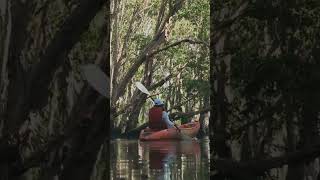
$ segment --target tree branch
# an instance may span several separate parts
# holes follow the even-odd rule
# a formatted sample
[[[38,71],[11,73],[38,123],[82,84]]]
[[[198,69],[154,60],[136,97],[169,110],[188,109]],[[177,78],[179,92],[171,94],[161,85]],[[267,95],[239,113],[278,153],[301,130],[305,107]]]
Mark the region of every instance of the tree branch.
[[[164,14],[165,10],[165,6],[167,2],[167,0],[162,0],[161,3],[157,19],[157,23],[155,27],[156,31],[159,29],[160,25],[160,24],[162,21]]]
[[[152,84],[147,88],[150,90],[154,90],[156,88],[161,86],[168,81],[173,77],[178,75],[182,73],[181,69],[182,71],[186,66],[188,63],[187,63],[185,64],[180,68],[176,70],[179,72],[175,74],[171,74],[157,82]]]
[[[26,120],[30,110],[36,108],[45,104],[38,101],[46,101],[48,92],[48,86],[52,79],[54,73],[63,62],[64,58],[63,58],[71,49],[75,43],[79,40],[81,35],[88,27],[91,21],[99,10],[100,10],[105,2],[104,0],[82,0],[77,7],[65,21],[60,29],[53,38],[45,50],[43,55],[40,57],[40,61],[33,67],[28,75],[25,89],[21,89],[16,96],[24,98],[17,99],[17,102],[11,102],[11,110],[9,113],[10,125],[8,128],[11,133],[19,128],[22,123]]]
[[[320,144],[318,143],[310,147],[302,149],[302,150],[289,153],[276,157],[272,157],[258,160],[254,160],[242,162],[237,162],[232,160],[220,159],[213,160],[214,164],[214,168],[223,174],[227,176],[238,177],[243,177],[263,175],[264,172],[273,168],[277,168],[282,166],[286,164],[293,164],[310,161],[315,158],[320,156]]]
[[[173,121],[178,119],[182,117],[191,117],[195,115],[205,113],[211,110],[211,108],[209,107],[201,110],[196,111],[184,112],[175,112],[170,114],[169,116],[172,121],[173,119]]]
[[[176,7],[173,11],[170,11],[168,15],[163,22],[163,23],[156,32],[154,36],[152,41],[147,44],[144,49],[139,55],[136,62],[134,62],[130,69],[128,71],[125,75],[120,81],[118,87],[117,85],[117,90],[113,90],[112,99],[112,103],[116,103],[119,98],[120,97],[124,94],[126,86],[130,80],[131,80],[135,73],[144,62],[152,58],[148,58],[149,54],[161,44],[165,39],[165,35],[164,28],[166,23],[169,22],[170,17],[172,17],[180,8]]]
[[[168,76],[162,79],[157,82],[152,84],[149,86],[147,86],[147,89],[151,90],[149,91],[156,89],[158,87],[162,86],[162,85],[173,77],[181,73],[181,70],[189,63],[187,63],[182,66],[184,67],[182,67],[177,70],[180,73],[175,74],[171,74]],[[129,103],[127,104],[121,109],[115,112],[114,112],[112,117],[114,118],[126,112],[127,110],[132,104]],[[129,102],[131,102],[130,100]]]
[[[174,106],[167,110],[169,112],[177,108],[182,106],[184,104],[188,102],[193,99],[194,99],[194,97],[190,97],[192,98],[189,98],[186,100]]]
[[[230,26],[238,19],[244,15],[246,13],[244,13],[249,4],[249,1],[244,1],[246,2],[243,2],[233,14],[227,19],[223,21],[219,22],[218,21],[216,27],[214,27],[215,31],[220,31],[220,30]]]
[[[116,61],[117,64],[121,64],[122,63],[121,61],[125,55],[124,52],[124,50],[128,48],[129,40],[130,36],[133,31],[133,25],[135,21],[138,14],[139,8],[137,7],[134,11],[130,20],[128,29],[124,37],[124,41],[121,48],[120,53],[118,56],[117,60]]]
[[[188,39],[183,39],[173,43],[165,47],[158,50],[154,51],[147,56],[151,57],[163,51],[168,50],[168,49],[179,45],[183,43],[198,44],[203,44],[207,47],[209,48],[209,44],[207,42],[199,40],[194,40],[190,39],[186,38]]]

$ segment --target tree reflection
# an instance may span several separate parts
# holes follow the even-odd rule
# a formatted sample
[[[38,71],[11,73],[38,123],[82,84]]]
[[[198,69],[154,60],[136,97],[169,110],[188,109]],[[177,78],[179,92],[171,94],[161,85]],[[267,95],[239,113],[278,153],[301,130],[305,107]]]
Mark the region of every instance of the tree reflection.
[[[204,147],[208,147],[209,142],[204,140],[202,141],[168,141],[140,142],[136,140],[133,141],[123,140],[112,142],[112,151],[113,151],[111,159],[111,179],[209,179],[209,167],[208,150]]]

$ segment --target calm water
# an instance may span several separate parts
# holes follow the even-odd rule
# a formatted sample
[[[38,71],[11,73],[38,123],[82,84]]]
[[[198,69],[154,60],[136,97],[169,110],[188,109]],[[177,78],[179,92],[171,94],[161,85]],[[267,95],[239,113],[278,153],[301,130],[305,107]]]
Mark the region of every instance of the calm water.
[[[172,180],[204,180],[209,179],[209,142],[208,137],[200,140],[186,141],[165,141],[143,142],[136,140],[117,140],[111,141],[111,173],[111,179],[116,180],[120,179],[124,180],[147,179]]]

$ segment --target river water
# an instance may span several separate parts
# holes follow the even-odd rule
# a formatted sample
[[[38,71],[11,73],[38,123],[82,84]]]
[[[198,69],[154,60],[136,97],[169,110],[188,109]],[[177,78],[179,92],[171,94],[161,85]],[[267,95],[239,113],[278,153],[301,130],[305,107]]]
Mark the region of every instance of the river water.
[[[209,179],[210,162],[209,155],[209,138],[204,138],[202,139],[187,141],[164,141],[142,142],[138,140],[129,140],[119,139],[110,141],[111,147],[110,161],[111,159],[110,174],[112,180],[136,180],[140,179],[170,180],[204,180]]]

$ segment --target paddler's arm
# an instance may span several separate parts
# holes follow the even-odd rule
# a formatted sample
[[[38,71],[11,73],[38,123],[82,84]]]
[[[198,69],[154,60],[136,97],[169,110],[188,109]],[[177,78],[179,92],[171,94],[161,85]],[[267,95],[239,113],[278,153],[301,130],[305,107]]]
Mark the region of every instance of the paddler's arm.
[[[163,119],[165,122],[168,128],[173,128],[174,127],[174,123],[171,121],[170,121],[168,113],[165,111],[163,111],[162,114]]]
[[[163,111],[163,116],[162,116],[164,120],[167,125],[168,128],[171,128],[176,127],[180,132],[180,128],[178,128],[178,126],[174,123],[171,121],[170,121],[168,113],[165,111]]]

